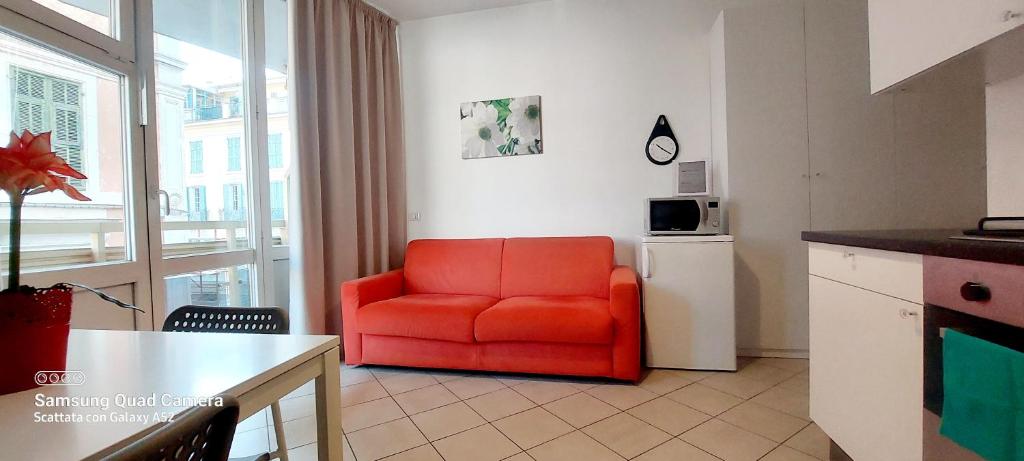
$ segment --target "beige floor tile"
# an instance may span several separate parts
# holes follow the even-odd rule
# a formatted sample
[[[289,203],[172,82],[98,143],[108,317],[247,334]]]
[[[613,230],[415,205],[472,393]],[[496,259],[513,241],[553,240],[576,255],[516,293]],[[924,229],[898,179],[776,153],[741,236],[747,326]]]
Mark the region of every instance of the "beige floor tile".
[[[237,433],[234,436],[230,452],[230,457],[245,457],[265,453],[269,451],[268,434],[268,429],[264,427]]]
[[[507,388],[468,399],[465,402],[488,421],[493,421],[527,410],[536,406],[533,402],[511,389]]]
[[[659,395],[638,386],[629,384],[608,384],[594,387],[585,391],[589,394],[621,410],[626,410],[645,402],[655,399]]]
[[[720,461],[719,459],[677,438],[673,438],[667,442],[654,448],[635,458],[634,461]]]
[[[708,420],[712,417],[665,397],[659,398],[642,404],[626,412],[674,436],[682,433]]]
[[[453,370],[436,370],[428,373],[440,382],[445,382],[458,379],[469,375],[464,372]]]
[[[539,405],[542,405],[567,396],[580,392],[578,388],[571,383],[554,381],[538,381],[528,381],[522,382],[514,386],[513,389]]]
[[[573,427],[542,408],[539,407],[492,422],[494,426],[510,439],[523,449],[528,449],[573,431]]]
[[[446,461],[497,461],[521,452],[519,447],[491,425],[487,424],[434,442],[434,446]],[[364,461],[360,456],[359,460]]]
[[[409,450],[384,458],[387,461],[444,461],[432,445],[428,444]]]
[[[625,413],[621,413],[581,429],[584,433],[626,458],[632,458],[670,439],[670,435],[645,422]]]
[[[536,461],[525,452],[523,452],[504,459],[503,461]]]
[[[777,384],[799,373],[801,370],[788,370],[767,365],[760,361],[756,361],[739,370],[735,374],[742,377],[759,381],[766,382],[773,384]]]
[[[314,443],[291,449],[288,452],[289,461],[318,461],[318,447],[316,443]],[[351,449],[345,442],[343,445],[343,459],[347,460],[351,459],[355,459],[354,454],[352,454]]]
[[[568,460],[581,461],[618,461],[624,459],[615,452],[604,446],[580,431],[576,431],[545,443],[528,451],[529,455],[537,461],[564,461]]]
[[[493,392],[506,387],[506,386],[496,379],[484,376],[468,376],[445,382],[442,384],[454,394],[463,400],[488,393]]]
[[[439,383],[435,378],[427,374],[421,373],[401,373],[396,375],[385,376],[379,379],[381,385],[392,395],[394,395],[437,384]]]
[[[810,422],[809,411],[809,395],[779,387],[774,387],[754,397],[751,401],[805,420]]]
[[[743,400],[734,396],[717,390],[699,383],[695,383],[673,392],[666,395],[668,398],[710,415],[717,415],[742,402]]]
[[[581,428],[620,412],[620,410],[586,393],[578,393],[549,403],[544,405],[544,408],[577,428]]]
[[[314,394],[290,399],[286,399],[279,401],[281,416],[283,421],[288,421],[304,417],[315,415],[316,411],[315,398]],[[273,421],[269,407],[266,411],[268,421]]]
[[[766,358],[758,358],[755,362],[794,372],[801,372],[809,369],[809,360],[805,359]]]
[[[788,447],[781,445],[762,458],[761,461],[818,461],[818,459],[800,452]]]
[[[317,441],[317,422],[315,416],[310,416],[284,422],[283,427],[284,427],[285,441],[289,449],[312,443]],[[277,445],[275,436],[272,428],[270,428],[269,436],[271,440],[271,447],[276,449]]]
[[[491,376],[504,384],[509,387],[511,387],[527,382],[539,380],[536,376],[524,375],[496,374]]]
[[[462,401],[455,403],[411,416],[413,421],[431,442],[478,426],[487,422]]]
[[[237,424],[235,432],[240,433],[269,426],[269,409],[264,409],[254,414]]]
[[[392,377],[404,374],[414,374],[418,373],[418,369],[399,367],[382,366],[376,365],[372,365],[363,367],[372,374],[377,380],[383,379],[388,377]]]
[[[748,399],[774,386],[777,382],[763,381],[747,378],[737,374],[719,374],[700,381],[701,384],[715,389],[744,399]]]
[[[407,414],[411,415],[443,406],[459,401],[459,399],[440,383],[430,386],[400,394],[394,396],[395,400]]]
[[[341,399],[342,407],[346,407],[386,397],[390,394],[375,380],[371,380],[366,382],[344,387],[341,390]],[[311,399],[315,396],[307,396]]]
[[[780,443],[786,440],[807,426],[807,422],[801,419],[749,401],[741,404],[721,414],[717,418],[746,430],[768,438]]]
[[[726,372],[703,371],[699,370],[674,370],[681,377],[690,381],[695,382],[705,379],[713,375]]]
[[[821,460],[829,460],[829,438],[816,424],[812,423],[806,427],[788,440],[783,444],[801,452],[812,456]]]
[[[660,395],[663,395],[692,383],[695,381],[677,370],[657,369],[651,369],[648,373],[641,381],[639,385],[645,389]]]
[[[372,373],[367,369],[350,367],[342,367],[340,374],[340,380],[343,387],[375,380],[376,379]],[[315,386],[310,386],[312,387],[311,391],[315,390]]]
[[[406,415],[392,398],[384,398],[356,405],[342,409],[342,422],[343,430],[347,433],[353,432],[368,427],[401,418]]]
[[[356,458],[360,461],[372,461],[411,449],[427,443],[427,441],[419,430],[408,417],[347,434],[348,439]]]
[[[763,456],[778,445],[773,441],[716,419],[712,419],[689,431],[680,436],[682,440],[716,456],[726,461],[754,461]]]
[[[348,440],[348,437],[343,435],[342,439],[343,449],[343,459],[355,459],[354,453]],[[318,448],[317,442],[304,447],[312,446],[315,453],[317,453],[315,459],[319,461]],[[300,447],[295,450],[301,450],[303,447]],[[289,454],[291,454],[292,450],[289,450]]]
[[[803,372],[782,382],[778,386],[789,390],[805,394],[809,394],[809,372]]]

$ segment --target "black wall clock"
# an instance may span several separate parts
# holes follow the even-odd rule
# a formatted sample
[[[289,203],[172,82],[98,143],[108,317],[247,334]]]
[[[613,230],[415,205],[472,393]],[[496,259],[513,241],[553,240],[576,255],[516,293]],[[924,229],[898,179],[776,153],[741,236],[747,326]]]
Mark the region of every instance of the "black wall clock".
[[[665,165],[669,164],[678,156],[679,148],[676,138],[665,116],[660,114],[649,138],[645,149],[647,158],[653,163],[659,165]]]

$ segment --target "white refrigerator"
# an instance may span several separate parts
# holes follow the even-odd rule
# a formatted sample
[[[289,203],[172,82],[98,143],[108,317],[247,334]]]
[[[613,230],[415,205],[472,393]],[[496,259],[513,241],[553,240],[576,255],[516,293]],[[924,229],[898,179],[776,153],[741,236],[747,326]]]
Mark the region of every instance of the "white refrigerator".
[[[643,236],[640,240],[640,270],[642,278],[644,335],[646,365],[650,367],[707,370],[736,370],[736,359],[733,237],[726,235],[708,236]]]

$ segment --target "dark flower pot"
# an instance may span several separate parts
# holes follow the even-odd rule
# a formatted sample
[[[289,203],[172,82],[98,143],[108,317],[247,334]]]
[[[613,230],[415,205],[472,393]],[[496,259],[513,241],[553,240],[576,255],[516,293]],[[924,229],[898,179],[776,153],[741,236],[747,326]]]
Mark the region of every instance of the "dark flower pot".
[[[72,292],[69,286],[58,285],[50,288],[40,289],[26,286],[0,291],[0,352],[6,355],[1,359],[3,371],[0,375],[0,395],[31,389],[52,378],[48,375],[40,375],[43,379],[37,379],[37,373],[44,371],[65,371],[72,302]]]

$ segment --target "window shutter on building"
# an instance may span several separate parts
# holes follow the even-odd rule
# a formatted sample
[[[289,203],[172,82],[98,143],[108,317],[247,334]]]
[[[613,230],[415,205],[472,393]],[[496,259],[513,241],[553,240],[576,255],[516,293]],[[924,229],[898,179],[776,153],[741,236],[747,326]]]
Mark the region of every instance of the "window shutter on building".
[[[14,131],[28,130],[34,134],[52,130],[51,140],[54,151],[72,167],[87,174],[83,151],[81,91],[81,84],[49,76],[12,66],[12,72],[14,83]],[[77,187],[84,187],[86,181],[73,179],[68,182]]]

